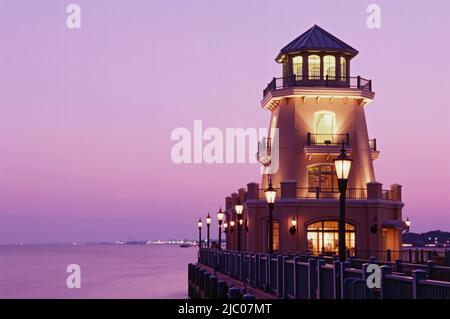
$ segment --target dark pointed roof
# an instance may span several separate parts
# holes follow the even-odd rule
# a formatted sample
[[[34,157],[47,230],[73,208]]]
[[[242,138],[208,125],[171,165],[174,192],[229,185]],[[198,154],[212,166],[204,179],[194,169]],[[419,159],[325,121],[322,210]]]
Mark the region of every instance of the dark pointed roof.
[[[314,26],[302,34],[287,45],[282,49],[276,59],[278,62],[282,56],[291,53],[310,50],[317,50],[330,52],[342,52],[347,53],[353,56],[357,55],[358,51],[349,45],[334,36],[320,27],[316,25]]]

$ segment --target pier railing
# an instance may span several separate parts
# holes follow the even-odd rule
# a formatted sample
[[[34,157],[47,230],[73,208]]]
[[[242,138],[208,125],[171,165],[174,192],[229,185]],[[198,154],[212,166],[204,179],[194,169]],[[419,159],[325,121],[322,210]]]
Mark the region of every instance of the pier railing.
[[[199,254],[199,264],[195,266],[191,264],[189,270],[190,281],[201,281],[201,285],[209,288],[209,283],[205,281],[208,276],[204,277],[205,271],[200,269],[203,264],[216,272],[223,274],[254,288],[271,294],[279,298],[302,299],[333,299],[337,298],[350,299],[398,298],[405,299],[420,299],[424,298],[445,299],[450,298],[450,281],[444,281],[437,278],[440,271],[450,273],[450,268],[437,266],[430,261],[425,265],[418,265],[406,264],[399,261],[392,263],[379,262],[374,258],[364,261],[354,258],[350,258],[345,262],[340,262],[334,258],[328,258],[303,254],[289,255],[278,255],[210,249],[200,249]],[[370,263],[381,265],[381,289],[369,289],[365,283],[368,275],[367,268]]]

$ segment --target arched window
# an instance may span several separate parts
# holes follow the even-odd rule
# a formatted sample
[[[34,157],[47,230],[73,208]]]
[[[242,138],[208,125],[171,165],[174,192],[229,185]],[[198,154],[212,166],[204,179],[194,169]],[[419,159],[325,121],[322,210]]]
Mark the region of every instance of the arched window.
[[[302,79],[303,69],[303,57],[301,56],[296,56],[292,59],[293,71],[293,75],[294,75],[296,80],[300,80]]]
[[[326,79],[327,75],[329,80],[334,80],[336,76],[336,61],[335,57],[331,55],[326,55],[328,56],[324,56],[323,60],[324,68],[324,78]]]
[[[338,183],[334,165],[328,164],[321,164],[313,166],[308,168],[308,190],[311,192],[315,192],[319,188],[321,193],[331,192],[332,193],[338,192]]]
[[[321,76],[320,59],[321,58],[317,55],[310,55],[308,58],[308,71],[309,79],[314,80],[320,80]]]
[[[331,144],[335,143],[336,123],[336,117],[334,112],[328,111],[319,111],[314,114],[314,135],[315,141],[314,139],[315,144]]]
[[[338,221],[334,220],[323,220],[307,225],[307,229],[308,251],[317,254],[326,254],[333,255],[338,253],[338,244],[339,240],[338,229]],[[346,228],[346,248],[350,251],[350,255],[353,255],[355,251],[355,235],[356,231],[354,225],[346,223],[345,230]]]
[[[347,62],[345,58],[344,57],[340,57],[340,62],[341,76],[341,80],[344,81],[346,80],[347,76]]]

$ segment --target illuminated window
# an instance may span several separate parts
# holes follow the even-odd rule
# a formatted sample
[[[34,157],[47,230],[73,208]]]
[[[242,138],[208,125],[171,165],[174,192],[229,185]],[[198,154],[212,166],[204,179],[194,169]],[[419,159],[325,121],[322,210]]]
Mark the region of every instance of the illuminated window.
[[[341,76],[342,80],[345,80],[347,76],[347,62],[345,58],[344,57],[340,57],[340,62]]]
[[[293,67],[293,73],[297,79],[301,80],[302,79],[303,67],[303,57],[301,56],[296,56],[292,59]]]
[[[273,220],[272,223],[272,227],[273,233],[272,231],[273,245],[273,249],[274,251],[278,251],[279,249],[279,241],[280,233],[279,222],[275,220]],[[269,223],[268,224],[269,226]]]
[[[310,224],[307,226],[307,230],[308,250],[309,251],[315,254],[334,254],[338,253],[338,244],[339,240],[338,229],[338,222],[330,220],[325,220]],[[346,222],[346,246],[347,250],[350,250],[350,254],[353,255],[355,251],[355,226]]]
[[[324,70],[324,77],[328,76],[328,79],[330,79],[334,80],[336,76],[336,61],[334,56],[328,55],[323,58]]]
[[[328,111],[319,111],[314,114],[314,122],[315,144],[325,144],[329,141],[331,143],[335,143],[334,139],[336,130],[336,124],[335,113]]]
[[[338,183],[334,165],[316,165],[308,168],[308,188],[310,192],[315,192],[317,187],[319,187],[321,192],[338,192]]]
[[[321,73],[320,62],[320,57],[317,55],[310,55],[308,58],[308,63],[309,79],[318,80],[320,80]]]

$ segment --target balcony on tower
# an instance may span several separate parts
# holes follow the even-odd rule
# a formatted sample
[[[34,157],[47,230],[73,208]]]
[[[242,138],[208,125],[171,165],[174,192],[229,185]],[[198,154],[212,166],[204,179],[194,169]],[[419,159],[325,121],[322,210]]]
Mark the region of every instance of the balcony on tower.
[[[266,167],[270,165],[271,164],[272,148],[271,138],[267,138],[265,137],[260,141],[258,143],[258,151],[256,155],[257,161],[261,163],[262,165]]]
[[[308,132],[306,138],[305,153],[308,155],[322,155],[326,154],[335,155],[339,155],[341,149],[343,145],[347,152],[351,153],[352,149],[350,143],[350,133],[340,134],[320,134],[312,133]]]

